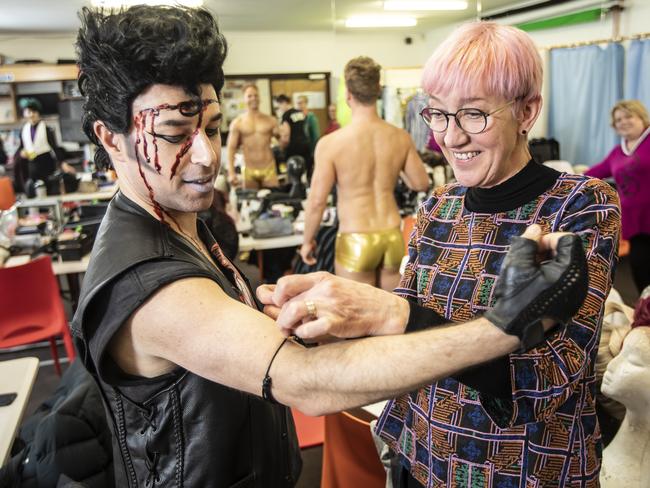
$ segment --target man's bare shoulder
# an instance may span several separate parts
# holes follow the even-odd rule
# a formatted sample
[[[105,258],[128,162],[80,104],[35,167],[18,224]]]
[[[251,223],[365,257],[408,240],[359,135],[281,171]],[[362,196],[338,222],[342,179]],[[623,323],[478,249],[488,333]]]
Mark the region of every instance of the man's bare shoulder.
[[[213,310],[216,301],[229,299],[228,297],[218,284],[208,278],[200,277],[189,277],[174,281],[160,288],[133,314],[132,319],[139,315],[160,314],[155,321],[159,323],[168,319],[173,320],[173,317],[179,313],[184,314],[189,313],[188,303],[192,303],[192,314],[199,313],[203,310]],[[209,301],[194,300],[187,301],[192,296],[199,296],[210,297]]]
[[[238,114],[230,123],[230,130],[236,130],[240,129],[240,123],[241,125],[243,118],[244,120],[244,114]]]
[[[227,297],[218,285],[207,278],[198,277],[194,278],[186,278],[169,283],[156,291],[138,308],[120,328],[111,341],[109,347],[112,357],[126,373],[152,377],[173,370],[174,364],[167,359],[152,354],[148,351],[155,349],[175,334],[174,329],[191,315],[198,314],[198,318],[210,316],[212,305],[222,303]],[[191,309],[187,305],[189,297],[196,297],[197,292],[204,297],[210,296],[210,300],[193,300]]]
[[[344,127],[335,131],[323,136],[318,140],[317,147],[320,151],[329,151],[338,145],[340,142],[348,137],[348,127]]]
[[[270,123],[275,124],[278,122],[276,117],[260,112],[258,114],[259,119],[260,118],[266,122]]]
[[[397,138],[401,142],[408,141],[410,137],[408,133],[403,129],[396,126],[382,119],[378,122],[381,126],[381,129],[392,136],[390,137]]]

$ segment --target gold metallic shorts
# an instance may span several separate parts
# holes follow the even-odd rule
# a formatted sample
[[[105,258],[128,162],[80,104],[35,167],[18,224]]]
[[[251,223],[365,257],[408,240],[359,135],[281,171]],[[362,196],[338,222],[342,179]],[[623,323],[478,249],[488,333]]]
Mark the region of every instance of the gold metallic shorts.
[[[384,269],[398,270],[405,252],[404,242],[400,228],[380,231],[359,233],[337,233],[335,257],[336,262],[350,272],[367,272],[377,270],[380,266]]]
[[[260,187],[272,182],[277,183],[277,176],[275,163],[273,163],[264,168],[250,168],[245,165],[242,169],[242,176],[245,184],[256,182]]]

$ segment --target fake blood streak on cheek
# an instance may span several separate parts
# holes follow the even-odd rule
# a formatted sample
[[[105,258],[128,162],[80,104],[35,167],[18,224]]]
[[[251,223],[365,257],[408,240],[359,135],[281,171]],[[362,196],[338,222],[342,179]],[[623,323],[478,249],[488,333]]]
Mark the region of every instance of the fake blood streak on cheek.
[[[203,111],[204,112],[208,106],[203,106],[199,112],[197,125],[191,136],[188,139],[183,145],[179,151],[176,156],[174,165],[172,167],[170,175],[170,180],[173,178],[180,163],[182,157],[188,152],[191,147],[193,143],[194,139],[198,133],[202,124]]]
[[[154,191],[147,179],[142,168],[142,164],[139,153],[139,146],[142,140],[146,149],[146,140],[144,136],[144,118],[141,112],[135,118],[134,122],[136,129],[136,138],[135,147],[134,147],[139,174],[145,185],[148,191],[150,199],[154,207],[154,211],[162,223],[166,223],[165,217],[165,213],[159,203],[156,201]]]
[[[151,119],[151,128],[150,130],[153,138],[152,143],[154,147],[154,166],[156,170],[160,175],[162,167],[159,162],[159,155],[158,150],[157,139],[156,134],[154,128],[154,124],[156,117],[160,113],[154,112]]]
[[[142,168],[142,164],[139,153],[139,146],[142,141],[143,145],[143,151],[148,163],[149,159],[146,150],[147,146],[145,134],[146,120],[146,116],[141,113],[136,116],[134,122],[136,129],[136,139],[135,148],[136,159],[140,176],[149,192],[149,196],[154,208],[154,211],[162,223],[168,224],[165,218],[165,214],[180,230],[180,226],[172,215],[165,211],[155,198],[155,194],[153,189],[149,183]],[[153,111],[151,115],[151,130],[153,138],[153,143],[155,151],[154,160],[155,158],[155,169],[160,174],[162,169],[159,163],[158,152],[158,148],[154,128],[155,117],[158,115],[158,111]]]
[[[148,154],[148,145],[146,137],[144,132],[145,132],[147,117],[147,111],[141,113],[140,128],[140,137],[142,141],[143,145],[143,154],[146,161],[148,163],[150,162],[150,158]],[[153,116],[152,119],[153,121]]]

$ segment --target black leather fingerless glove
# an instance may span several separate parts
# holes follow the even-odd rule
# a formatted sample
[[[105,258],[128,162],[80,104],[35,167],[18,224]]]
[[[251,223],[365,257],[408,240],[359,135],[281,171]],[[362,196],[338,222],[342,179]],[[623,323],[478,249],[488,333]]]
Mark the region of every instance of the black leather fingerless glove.
[[[503,262],[499,279],[495,288],[496,303],[485,315],[488,320],[508,334],[517,336],[521,342],[521,350],[530,349],[544,340],[545,333],[542,324],[542,318],[550,318],[565,324],[578,310],[586,298],[588,287],[588,270],[586,260],[580,237],[574,234],[561,237],[558,242],[557,253],[553,259],[540,265],[536,264],[537,242],[521,237],[514,237],[511,242],[511,247]]]

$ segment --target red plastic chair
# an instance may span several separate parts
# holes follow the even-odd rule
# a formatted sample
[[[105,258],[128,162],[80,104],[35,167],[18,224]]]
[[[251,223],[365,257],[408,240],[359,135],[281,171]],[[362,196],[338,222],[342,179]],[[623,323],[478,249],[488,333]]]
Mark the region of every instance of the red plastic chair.
[[[61,370],[55,340],[58,336],[62,336],[68,358],[72,362],[76,356],[68,324],[60,297],[58,284],[52,270],[50,256],[43,256],[19,266],[0,268],[0,348],[8,348],[40,341],[49,340],[56,371],[61,376]]]
[[[16,200],[11,180],[9,177],[0,177],[0,210],[7,210],[13,206]]]
[[[300,449],[302,449],[323,444],[324,440],[324,416],[315,417],[309,416],[294,408],[291,409],[294,420]]]
[[[323,449],[323,460],[321,480],[321,488],[384,488],[386,484],[386,473],[378,455],[371,433],[369,423],[346,412],[325,416],[325,439]]]

